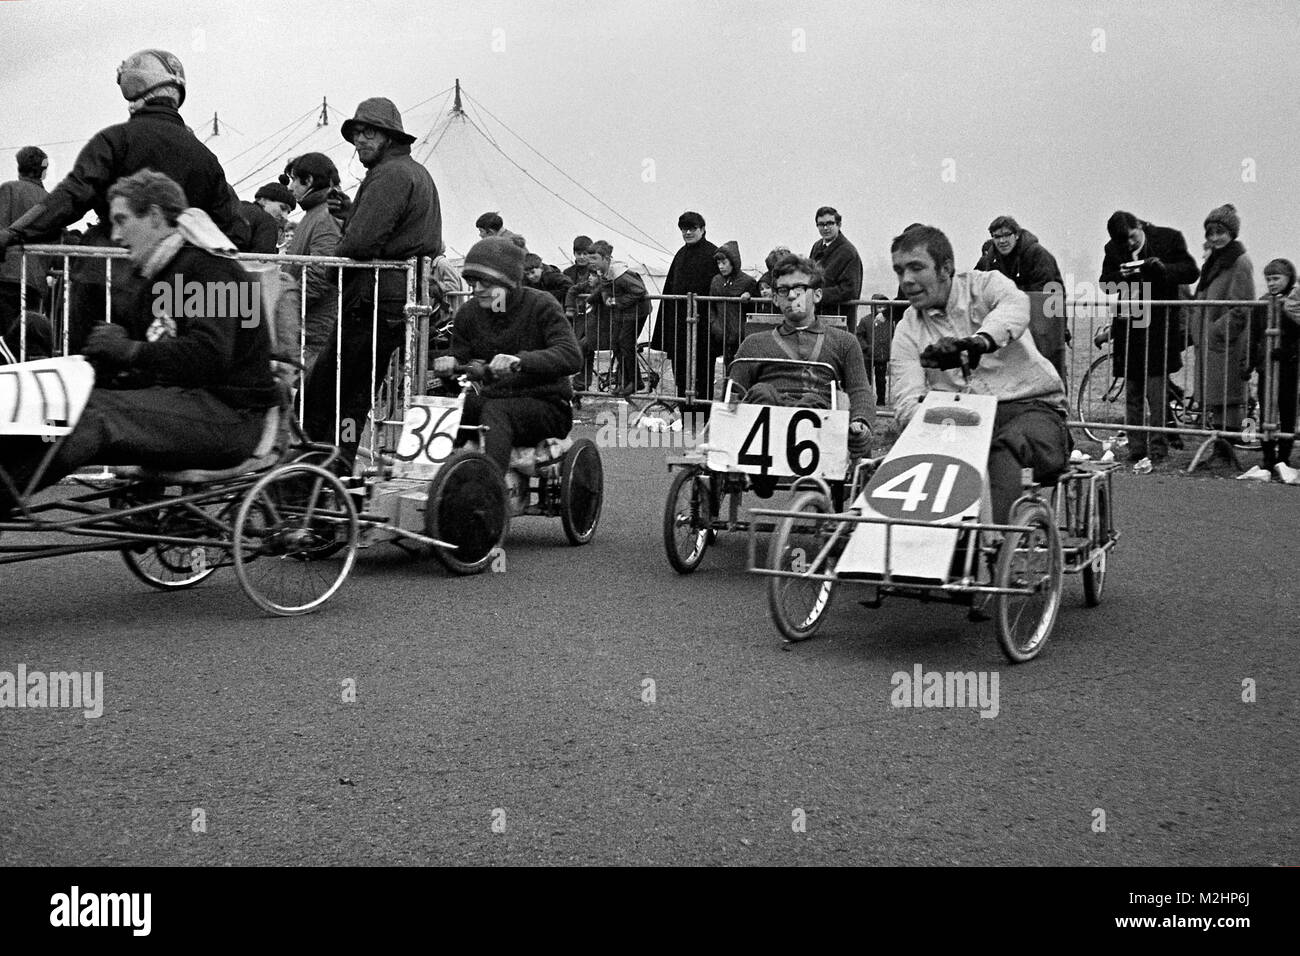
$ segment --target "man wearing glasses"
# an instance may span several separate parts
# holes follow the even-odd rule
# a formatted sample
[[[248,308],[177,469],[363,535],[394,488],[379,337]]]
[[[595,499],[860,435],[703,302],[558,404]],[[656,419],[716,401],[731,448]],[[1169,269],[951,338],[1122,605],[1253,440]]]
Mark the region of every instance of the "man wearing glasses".
[[[719,271],[714,257],[718,247],[706,239],[706,224],[702,215],[694,211],[685,211],[679,218],[678,225],[684,244],[674,256],[663,285],[664,296],[708,295],[712,280]],[[656,323],[651,339],[651,348],[667,352],[672,363],[677,395],[686,398],[689,372],[689,331],[687,301],[679,299],[666,298],[661,301]],[[717,355],[710,352],[709,322],[702,320],[695,327],[694,396],[707,402],[713,398],[714,365]],[[706,303],[699,303],[699,311],[707,313]]]
[[[1021,229],[1014,218],[1004,215],[996,217],[989,225],[990,239],[984,243],[979,261],[974,268],[978,271],[999,271],[1012,280],[1020,290],[1030,294],[1031,312],[1031,330],[1037,346],[1064,378],[1066,363],[1066,346],[1070,340],[1064,319],[1064,299],[1059,300],[1061,307],[1047,314],[1043,307],[1047,294],[1064,297],[1065,293],[1062,277],[1054,256],[1040,244],[1032,232]]]
[[[400,260],[439,255],[443,252],[441,214],[437,189],[427,169],[412,159],[410,146],[416,138],[404,131],[399,111],[388,98],[370,98],[360,104],[354,117],[342,123],[342,137],[355,146],[359,161],[368,169],[351,208],[335,255],[362,260]],[[407,272],[388,268],[379,271],[376,319],[375,278],[371,270],[352,268],[342,270],[343,336],[338,422],[334,418],[337,336],[333,336],[318,359],[307,385],[304,421],[307,434],[317,441],[334,444],[336,423],[345,461],[352,462],[371,404],[372,375],[377,387],[404,334]]]
[[[876,411],[875,398],[865,367],[861,348],[853,334],[823,324],[816,308],[824,296],[822,269],[809,259],[789,254],[772,266],[772,301],[784,319],[777,327],[748,335],[737,350],[736,359],[788,359],[826,363],[834,369],[834,380],[827,369],[809,366],[801,367],[782,364],[766,365],[746,362],[735,365],[729,375],[744,391],[744,402],[829,409],[832,380],[849,396],[849,455],[860,458],[868,453]]]
[[[851,335],[855,332],[857,306],[846,303],[860,298],[863,278],[863,263],[855,246],[840,232],[841,216],[834,207],[824,206],[817,210],[815,220],[820,236],[810,252],[809,258],[820,266],[825,276],[820,304],[822,316],[837,315],[846,317],[847,330]]]

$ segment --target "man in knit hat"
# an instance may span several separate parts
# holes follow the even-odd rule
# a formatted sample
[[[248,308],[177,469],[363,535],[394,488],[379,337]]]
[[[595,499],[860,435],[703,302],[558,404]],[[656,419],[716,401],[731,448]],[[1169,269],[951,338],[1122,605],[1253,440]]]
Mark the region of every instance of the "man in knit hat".
[[[192,207],[202,208],[239,249],[247,248],[248,234],[238,210],[238,201],[216,156],[193,135],[178,111],[185,99],[186,83],[183,67],[175,56],[162,50],[143,50],[127,58],[118,69],[117,82],[131,114],[127,122],[108,127],[93,136],[79,154],[71,172],[39,203],[7,228],[0,228],[0,251],[7,245],[57,240],[61,230],[93,210],[100,221],[89,229],[80,244],[88,246],[111,246],[107,192],[116,181],[146,168],[165,174],[180,186]],[[79,350],[90,324],[105,318],[105,267],[101,259],[73,258],[71,269],[72,350]],[[123,270],[114,271],[114,287],[118,289]]]
[[[0,184],[0,231],[6,228],[48,197],[43,182],[49,164],[47,155],[37,146],[26,146],[16,156],[18,179]],[[0,249],[0,335],[4,334],[15,324],[20,311],[20,286],[23,282],[21,256],[16,254],[5,257]],[[48,263],[44,257],[29,256],[26,263],[27,311],[40,311]]]
[[[249,229],[250,239],[243,252],[273,254],[278,252],[282,228],[288,214],[296,205],[292,195],[288,188],[277,182],[262,186],[256,193],[253,201],[240,201],[240,213]]]
[[[359,104],[355,116],[342,124],[342,137],[355,146],[358,158],[367,171],[348,214],[336,255],[365,261],[437,257],[443,250],[441,213],[437,189],[427,169],[411,158],[411,144],[416,138],[404,131],[397,107],[387,98],[370,98]],[[379,269],[377,298],[373,271],[353,268],[344,270],[342,285],[344,342],[341,352],[334,336],[320,356],[307,385],[304,422],[307,433],[318,442],[337,443],[348,461],[352,461],[376,391],[394,352],[404,339],[407,274],[404,270]],[[336,419],[335,364],[341,364]]]
[[[483,450],[506,473],[512,447],[533,445],[545,439],[566,437],[572,426],[572,389],[568,378],[581,368],[581,355],[576,338],[558,302],[549,293],[523,286],[524,252],[510,240],[492,236],[475,243],[468,252],[462,272],[471,289],[471,298],[456,312],[450,354],[434,359],[434,374],[449,376],[459,364],[477,363],[487,375],[482,391],[467,394],[461,425],[487,425]]]

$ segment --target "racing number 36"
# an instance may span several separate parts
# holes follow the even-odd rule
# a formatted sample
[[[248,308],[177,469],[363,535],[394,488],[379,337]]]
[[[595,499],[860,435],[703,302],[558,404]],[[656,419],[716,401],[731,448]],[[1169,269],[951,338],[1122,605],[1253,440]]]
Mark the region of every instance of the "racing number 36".
[[[452,414],[460,412],[458,408],[442,408],[438,417],[434,418],[434,409],[424,405],[412,405],[408,411],[408,415],[418,409],[424,418],[416,427],[410,428],[408,434],[416,440],[413,452],[406,454],[400,449],[393,455],[397,461],[409,462],[421,458],[434,463],[442,463],[450,454],[456,437],[453,433],[440,430],[443,424]],[[445,451],[440,455],[435,455],[433,449],[434,442],[439,439],[445,439],[447,443]]]
[[[814,429],[821,429],[821,418],[815,412],[804,410],[795,413],[790,419],[786,433],[785,456],[793,475],[802,476],[815,472],[820,460],[820,448],[812,438],[797,441],[798,426],[803,422],[811,422]],[[756,466],[765,474],[774,465],[770,447],[771,429],[771,407],[762,407],[738,452],[737,461],[740,465]]]

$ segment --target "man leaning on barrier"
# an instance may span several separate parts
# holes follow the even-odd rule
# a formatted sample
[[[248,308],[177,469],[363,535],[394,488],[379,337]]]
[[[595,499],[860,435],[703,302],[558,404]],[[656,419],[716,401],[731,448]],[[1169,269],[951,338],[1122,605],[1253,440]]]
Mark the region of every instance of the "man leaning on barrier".
[[[809,259],[789,254],[777,262],[771,270],[773,302],[784,318],[778,326],[748,335],[737,350],[736,359],[785,359],[824,363],[834,368],[834,380],[849,397],[849,450],[851,457],[863,457],[869,452],[876,405],[860,347],[854,335],[822,323],[816,307],[821,298],[823,275],[820,267]],[[744,402],[829,409],[832,380],[827,368],[736,361],[729,373],[730,379],[744,390]],[[761,497],[772,492],[763,482],[776,480],[755,476],[751,482]]]
[[[391,100],[373,97],[360,103],[355,116],[342,124],[343,139],[354,144],[359,160],[368,170],[350,209],[336,255],[361,260],[398,260],[439,255],[442,251],[442,220],[437,189],[428,171],[412,159],[410,146],[416,138],[404,132],[400,114]],[[345,268],[342,281],[343,339],[339,393],[338,443],[347,462],[352,462],[371,406],[372,381],[377,390],[392,356],[404,339],[407,272],[400,269],[380,269],[376,319],[375,274],[369,269]],[[307,386],[304,417],[305,430],[314,440],[333,444],[335,440],[335,379],[338,336],[333,336],[317,359]]]
[[[1011,506],[1022,492],[1022,469],[1031,468],[1036,481],[1051,481],[1065,469],[1071,444],[1066,423],[1066,396],[1061,378],[1028,336],[1029,298],[1000,272],[956,272],[952,245],[942,230],[929,226],[912,226],[894,239],[891,248],[894,272],[899,276],[902,293],[910,302],[892,341],[891,376],[895,390],[898,423],[908,423],[928,390],[994,395],[999,399],[988,462],[993,521],[1006,522]],[[963,360],[970,366],[969,380],[964,374]]]
[[[184,241],[176,220],[188,203],[180,186],[163,174],[145,170],[119,181],[108,192],[112,240],[129,250],[131,295],[114,299],[114,324],[96,323],[89,332],[83,354],[96,365],[96,386],[74,430],[63,440],[40,481],[43,488],[86,464],[138,464],[162,470],[233,467],[248,459],[261,437],[266,409],[278,403],[277,390],[270,371],[270,340],[266,322],[257,321],[261,294],[256,282],[236,261],[216,256]],[[0,439],[0,464],[18,491],[28,483],[50,447],[37,437]],[[0,480],[0,517],[16,505],[9,488]],[[250,315],[227,314],[234,302],[251,303]],[[195,282],[208,292],[201,297],[189,294]]]

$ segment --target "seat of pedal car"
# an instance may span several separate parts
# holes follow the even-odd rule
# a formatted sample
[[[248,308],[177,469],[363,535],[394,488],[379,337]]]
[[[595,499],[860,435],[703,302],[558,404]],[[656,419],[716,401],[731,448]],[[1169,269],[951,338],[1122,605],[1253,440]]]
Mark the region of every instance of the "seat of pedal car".
[[[283,447],[283,431],[280,425],[288,423],[280,407],[274,406],[268,409],[264,418],[262,432],[251,456],[239,465],[222,469],[187,469],[175,471],[163,471],[141,466],[123,466],[112,469],[118,478],[144,479],[154,480],[167,484],[188,485],[209,483],[233,479],[272,467],[280,460]]]

